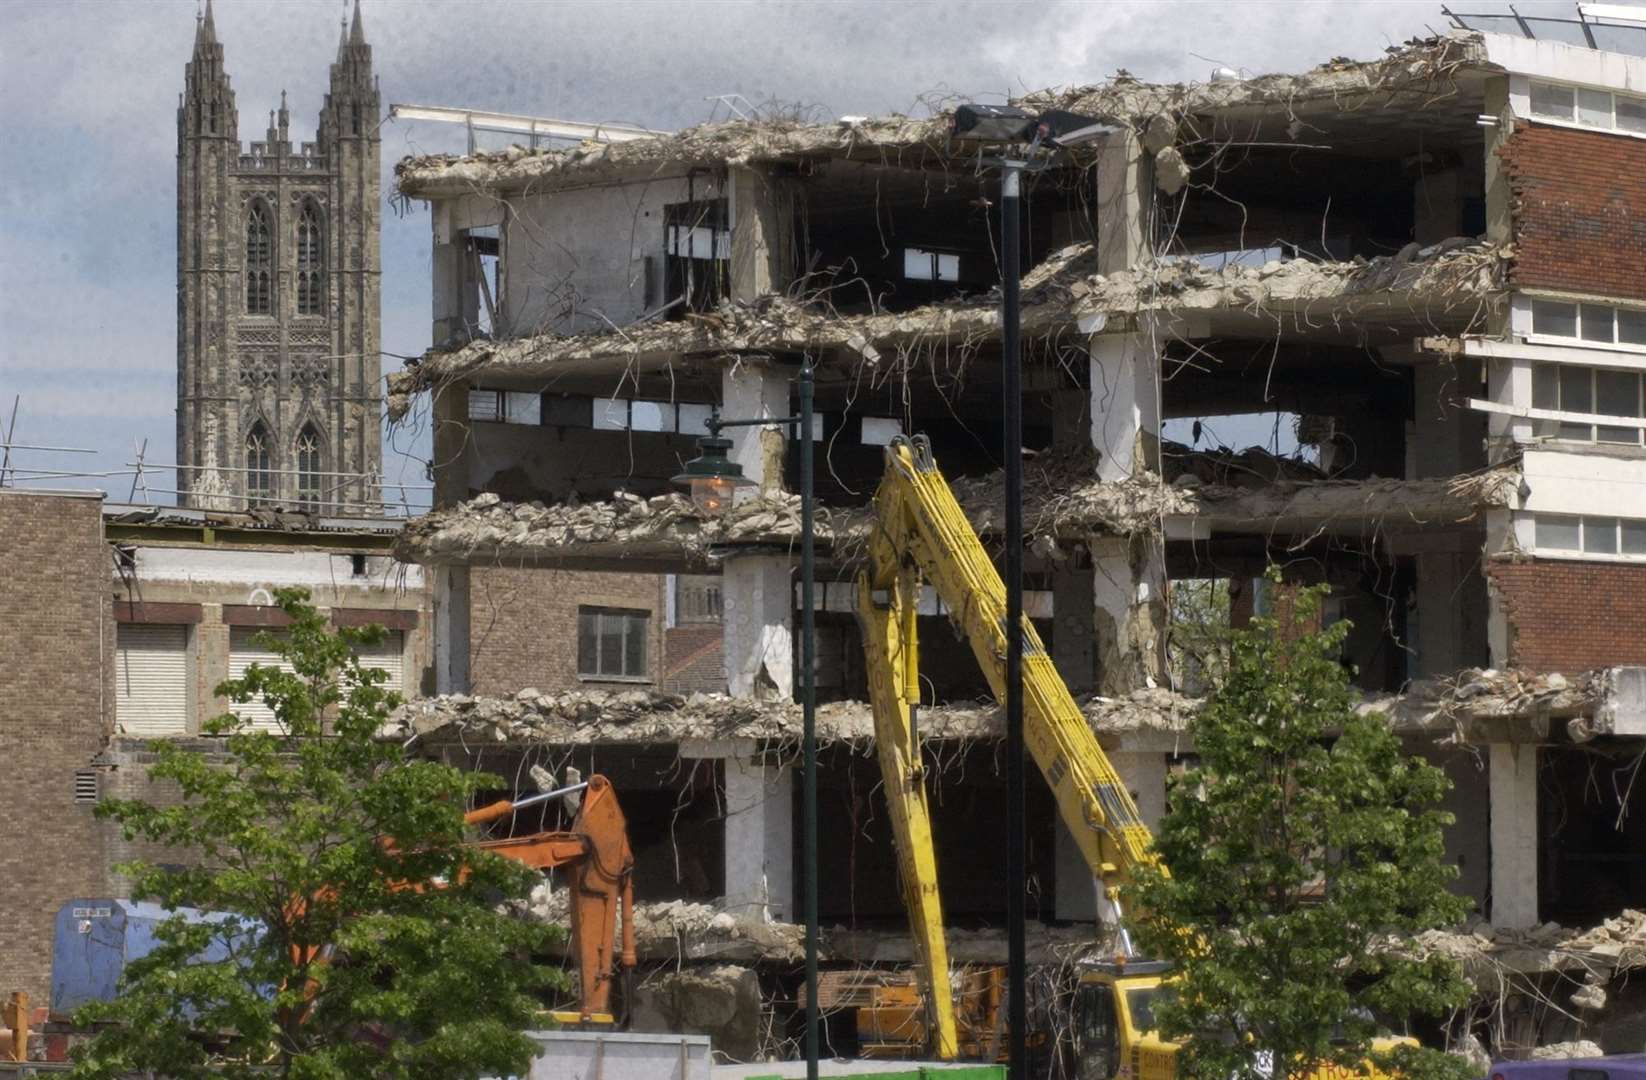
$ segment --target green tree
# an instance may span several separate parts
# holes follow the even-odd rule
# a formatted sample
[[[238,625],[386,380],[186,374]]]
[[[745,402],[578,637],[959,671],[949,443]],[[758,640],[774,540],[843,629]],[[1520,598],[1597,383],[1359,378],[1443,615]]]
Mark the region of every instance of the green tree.
[[[384,672],[360,665],[354,646],[382,640],[382,628],[328,630],[304,589],[276,594],[292,625],[261,640],[293,669],[257,666],[217,690],[235,703],[263,700],[273,709],[280,732],[260,731],[231,712],[204,725],[209,734],[223,737],[223,761],[169,742],[156,742],[151,777],[174,784],[179,801],[110,800],[97,812],[120,823],[126,837],[170,849],[187,865],[126,864],[136,896],[218,914],[209,922],[176,915],[162,924],[157,950],[128,965],[117,1000],[85,1007],[76,1021],[108,1025],[77,1054],[76,1078],[113,1077],[144,1070],[178,1080],[275,1075],[294,1078],[456,1078],[524,1073],[533,1051],[522,1031],[534,1023],[535,992],[559,977],[531,964],[531,952],[547,944],[546,929],[498,912],[500,898],[524,896],[534,876],[520,864],[464,847],[463,813],[471,791],[493,779],[405,756],[401,743],[378,736],[398,696],[383,687]]]
[[[1323,589],[1308,589],[1270,616],[1230,635],[1229,671],[1193,725],[1199,766],[1175,779],[1156,845],[1165,868],[1143,869],[1130,891],[1136,937],[1145,954],[1176,962],[1176,995],[1156,1010],[1164,1035],[1182,1043],[1180,1070],[1189,1077],[1302,1077],[1329,1063],[1355,1068],[1372,1056],[1377,1016],[1399,1024],[1415,1016],[1443,1017],[1466,998],[1467,987],[1454,961],[1416,957],[1386,946],[1401,935],[1456,923],[1466,915],[1469,903],[1447,891],[1456,870],[1444,860],[1442,830],[1451,817],[1435,809],[1450,785],[1441,769],[1405,755],[1382,715],[1356,715],[1357,697],[1338,658],[1347,623],[1315,630]],[[1376,1057],[1405,1076],[1463,1077],[1467,1067],[1439,1050],[1405,1047]]]

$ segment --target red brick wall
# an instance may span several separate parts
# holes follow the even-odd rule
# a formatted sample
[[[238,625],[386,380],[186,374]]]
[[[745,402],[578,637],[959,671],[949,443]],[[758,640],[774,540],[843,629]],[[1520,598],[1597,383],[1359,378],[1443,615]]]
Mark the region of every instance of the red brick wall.
[[[666,663],[662,689],[676,694],[707,693],[725,693],[727,689],[723,648],[723,629],[720,623],[699,623],[674,627],[665,632]]]
[[[1600,667],[1646,664],[1646,566],[1585,561],[1532,559],[1521,561],[1489,561],[1486,574],[1507,611],[1510,628],[1511,664],[1537,671],[1580,672]]]
[[[471,683],[474,694],[505,696],[531,686],[544,692],[596,687],[633,689],[636,683],[586,680],[578,676],[578,607],[583,605],[651,611],[647,659],[652,686],[661,683],[666,656],[664,641],[664,579],[661,575],[606,573],[537,568],[474,567],[471,575]]]
[[[0,759],[4,768],[3,835],[0,846],[0,995],[24,989],[38,1005],[48,1003],[53,924],[56,909],[72,897],[105,895],[103,826],[93,819],[94,804],[73,801],[74,775],[103,747],[113,688],[100,659],[113,645],[111,559],[103,541],[100,499],[22,493],[0,491],[0,612]]]
[[[1511,278],[1518,287],[1538,287],[1646,300],[1646,140],[1618,135],[1523,123],[1500,152],[1507,166],[1512,194],[1512,219],[1516,256]]]

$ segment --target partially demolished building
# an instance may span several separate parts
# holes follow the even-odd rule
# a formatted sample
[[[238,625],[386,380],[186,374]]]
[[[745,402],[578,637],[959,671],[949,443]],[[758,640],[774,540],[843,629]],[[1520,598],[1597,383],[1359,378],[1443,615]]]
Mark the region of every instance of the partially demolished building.
[[[1104,120],[1118,129],[1095,146],[1061,152],[1026,184],[1023,322],[1028,609],[1150,820],[1162,814],[1167,771],[1185,754],[1196,685],[1178,650],[1179,598],[1218,581],[1236,623],[1262,603],[1264,566],[1331,587],[1328,617],[1353,620],[1345,657],[1368,701],[1453,775],[1451,855],[1489,930],[1596,924],[1646,902],[1646,825],[1639,813],[1646,692],[1646,59],[1523,37],[1459,30],[1302,73],[1155,86],[1128,77],[1020,101]],[[754,491],[721,516],[707,516],[670,485],[714,405],[730,417],[787,417],[799,358],[816,364],[822,573],[818,680],[825,747],[824,922],[892,926],[902,915],[875,774],[852,581],[888,436],[923,431],[986,543],[1002,529],[997,174],[941,117],[725,122],[656,138],[401,161],[398,191],[432,210],[434,349],[390,379],[390,415],[433,423],[437,506],[403,535],[399,554],[433,571],[439,696],[409,706],[404,721],[448,758],[516,777],[533,764],[602,769],[617,777],[636,829],[642,899],[712,899],[781,920],[793,919],[797,466],[782,425],[727,429]],[[470,687],[469,575],[494,568],[718,576],[724,693],[673,696],[642,671],[631,688],[529,687],[477,698]],[[930,705],[920,723],[932,760],[944,898],[957,926],[998,920],[999,728],[984,681],[932,602],[923,636]],[[1092,886],[1046,799],[1031,803],[1039,919],[1091,918]],[[586,608],[590,674],[627,647],[620,610]],[[1282,434],[1264,451],[1219,447],[1216,428],[1249,414],[1271,415]],[[1631,939],[1618,971],[1646,962],[1646,942]]]

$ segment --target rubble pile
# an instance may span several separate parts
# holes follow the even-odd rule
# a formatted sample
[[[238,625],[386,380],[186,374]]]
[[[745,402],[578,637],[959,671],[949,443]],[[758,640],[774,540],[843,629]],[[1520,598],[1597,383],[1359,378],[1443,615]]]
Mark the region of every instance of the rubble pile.
[[[1513,249],[1458,237],[1425,248],[1411,242],[1396,255],[1339,262],[1320,262],[1304,259],[1273,260],[1257,268],[1233,263],[1214,269],[1187,257],[1167,259],[1105,275],[1098,274],[1071,286],[1076,315],[1087,316],[1143,312],[1227,309],[1274,317],[1288,316],[1304,321],[1366,315],[1381,307],[1432,313],[1479,309],[1490,296],[1503,288]]]
[[[747,739],[782,742],[798,739],[802,731],[801,705],[714,694],[674,695],[643,688],[629,691],[577,690],[550,694],[529,688],[507,698],[454,695],[419,699],[403,705],[392,717],[386,734],[401,737],[414,735],[429,741],[526,742],[574,745],[609,743],[675,744],[685,740]],[[1101,735],[1143,730],[1186,733],[1196,702],[1183,695],[1163,689],[1144,689],[1123,697],[1091,696],[1080,705],[1094,731]],[[923,739],[956,740],[999,737],[1004,731],[1004,718],[992,701],[975,704],[935,706],[921,710],[920,726]],[[855,742],[873,739],[874,721],[869,704],[852,701],[819,705],[815,728],[823,742]]]
[[[919,119],[893,114],[820,123],[781,119],[724,121],[699,125],[655,137],[608,143],[587,141],[577,145],[529,149],[516,145],[494,152],[408,156],[395,165],[396,184],[401,194],[413,198],[435,198],[483,192],[551,191],[564,184],[586,184],[601,178],[641,178],[660,169],[789,161],[810,157],[840,157],[917,167],[949,159],[947,116]]]
[[[636,953],[644,960],[714,959],[791,961],[804,959],[804,926],[771,921],[756,915],[733,913],[710,904],[676,900],[652,903],[636,902],[633,913]],[[570,919],[567,891],[563,888],[552,888],[546,882],[534,887],[522,913],[540,921],[566,926]]]
[[[1405,947],[1421,955],[1447,955],[1458,961],[1467,977],[1482,991],[1497,992],[1504,973],[1523,974],[1561,972],[1575,976],[1583,983],[1574,993],[1573,1005],[1597,1009],[1606,1003],[1603,986],[1613,978],[1646,966],[1646,912],[1630,909],[1594,927],[1579,929],[1562,927],[1551,922],[1526,930],[1494,929],[1483,922],[1467,933],[1430,931],[1417,935]]]
[[[390,420],[404,418],[415,395],[478,372],[526,378],[547,378],[583,366],[664,364],[685,355],[838,350],[871,365],[881,364],[883,352],[929,342],[994,339],[1000,331],[998,298],[992,293],[982,296],[952,298],[899,313],[845,315],[783,296],[769,294],[747,302],[723,301],[714,311],[690,314],[681,320],[638,323],[620,328],[567,335],[541,334],[496,341],[486,339],[440,343],[386,379]],[[1023,275],[1020,318],[1025,335],[1074,329],[1069,307],[1076,284],[1096,267],[1093,245],[1078,243],[1054,253]]]
[[[1469,668],[1447,677],[1414,681],[1403,694],[1374,697],[1361,707],[1363,711],[1383,711],[1394,719],[1397,727],[1406,730],[1451,730],[1458,742],[1502,735],[1501,726],[1506,721],[1526,720],[1545,725],[1550,720],[1566,721],[1569,734],[1579,741],[1593,736],[1609,694],[1611,673],[1605,669],[1570,675],[1531,672],[1518,669],[1489,669]],[[1526,730],[1527,738],[1541,738],[1547,731]]]

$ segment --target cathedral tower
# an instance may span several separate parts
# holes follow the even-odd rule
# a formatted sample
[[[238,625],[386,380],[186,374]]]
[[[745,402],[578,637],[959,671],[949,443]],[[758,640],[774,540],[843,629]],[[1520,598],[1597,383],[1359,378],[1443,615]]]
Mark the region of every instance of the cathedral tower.
[[[262,140],[240,146],[235,102],[216,32],[211,0],[206,0],[178,108],[178,485],[188,505],[223,510],[263,505],[331,512],[370,511],[378,497],[376,478],[381,471],[379,98],[357,0],[342,34],[315,140],[292,147],[284,92]]]

